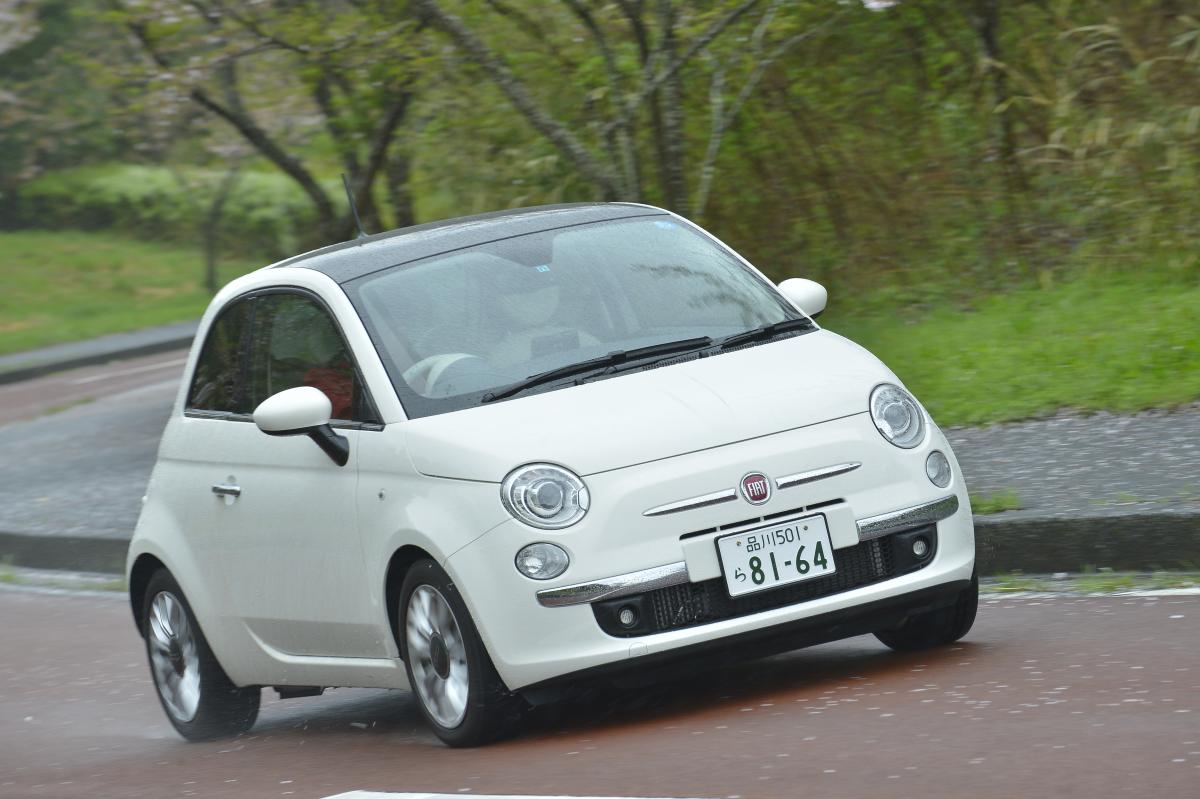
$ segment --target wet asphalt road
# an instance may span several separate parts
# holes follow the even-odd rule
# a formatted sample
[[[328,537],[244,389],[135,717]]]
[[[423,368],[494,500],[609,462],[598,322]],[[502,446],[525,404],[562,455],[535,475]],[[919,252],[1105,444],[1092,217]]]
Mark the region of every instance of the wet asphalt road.
[[[117,597],[53,595],[3,587],[0,600],[0,797],[324,797],[350,790],[703,797],[1044,797],[1195,796],[1200,768],[1200,596],[985,599],[975,629],[957,646],[925,653],[896,656],[867,636],[707,673],[664,685],[554,706],[507,741],[477,750],[444,749],[423,727],[407,692],[338,690],[316,699],[265,699],[259,722],[246,737],[222,743],[188,744],[176,737],[159,708],[127,605]]]
[[[0,385],[0,452],[17,456],[0,458],[0,532],[128,539],[132,533],[160,439],[187,355],[181,350],[55,374],[18,383]],[[974,495],[1016,492],[1023,509],[1005,513],[1003,519],[1106,516],[1142,513],[1196,514],[1200,509],[1200,404],[1173,411],[1152,411],[1134,415],[1071,416],[978,428],[946,430]]]
[[[187,353],[176,351],[55,374],[17,383],[0,385],[0,515],[0,531],[36,535],[65,535],[130,539],[163,431],[177,390]]]

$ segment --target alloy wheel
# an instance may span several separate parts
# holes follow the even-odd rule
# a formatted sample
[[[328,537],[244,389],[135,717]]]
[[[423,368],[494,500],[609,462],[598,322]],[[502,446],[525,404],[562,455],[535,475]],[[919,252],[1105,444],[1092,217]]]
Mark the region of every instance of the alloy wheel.
[[[431,585],[420,585],[411,593],[406,614],[406,638],[410,668],[414,679],[414,688],[428,713],[444,728],[454,728],[462,722],[466,714],[469,688],[469,673],[466,648],[463,636],[452,609],[441,593]]]
[[[167,711],[179,722],[189,722],[195,717],[200,701],[200,666],[195,635],[187,613],[181,601],[169,592],[164,591],[157,594],[151,602],[148,627],[150,658],[156,685]]]

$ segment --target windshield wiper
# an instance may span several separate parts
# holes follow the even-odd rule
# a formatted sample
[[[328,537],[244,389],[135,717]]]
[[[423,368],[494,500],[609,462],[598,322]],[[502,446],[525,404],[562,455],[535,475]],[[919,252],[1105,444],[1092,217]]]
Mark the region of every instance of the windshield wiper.
[[[560,367],[536,374],[502,389],[486,394],[481,401],[485,403],[507,398],[534,387],[573,376],[658,356],[701,349],[711,346],[714,341],[709,337],[697,337],[678,341],[661,343],[628,350],[617,350],[600,357]]]
[[[766,340],[786,332],[814,327],[814,323],[809,318],[803,318],[787,319],[726,337],[719,343],[722,350],[757,341]]]

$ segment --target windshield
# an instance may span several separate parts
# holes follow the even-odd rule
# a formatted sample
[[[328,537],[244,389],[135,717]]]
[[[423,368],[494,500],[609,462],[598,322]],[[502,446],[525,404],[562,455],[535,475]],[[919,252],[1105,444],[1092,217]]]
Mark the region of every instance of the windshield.
[[[574,226],[513,237],[391,268],[353,281],[347,288],[379,350],[408,415],[413,418],[478,405],[498,390],[535,375],[609,354],[689,339],[722,337],[800,316],[763,280],[743,266],[734,254],[689,226],[666,217],[641,218]],[[572,384],[560,380],[536,387],[540,392]]]

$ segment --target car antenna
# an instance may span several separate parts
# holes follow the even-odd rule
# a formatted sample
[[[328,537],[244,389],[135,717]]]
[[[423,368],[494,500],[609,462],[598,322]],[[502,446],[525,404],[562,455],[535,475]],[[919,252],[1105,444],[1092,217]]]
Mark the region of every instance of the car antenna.
[[[349,205],[358,232],[357,233],[356,239],[366,238],[368,235],[363,229],[353,194],[351,190],[349,182],[344,171],[341,176],[348,200]]]

